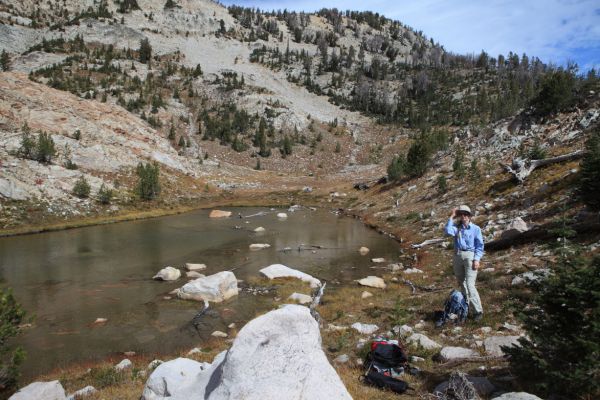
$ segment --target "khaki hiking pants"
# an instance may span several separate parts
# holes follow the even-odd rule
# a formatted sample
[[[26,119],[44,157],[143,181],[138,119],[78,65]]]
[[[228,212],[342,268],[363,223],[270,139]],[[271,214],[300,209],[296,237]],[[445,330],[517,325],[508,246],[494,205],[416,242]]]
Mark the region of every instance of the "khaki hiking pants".
[[[472,265],[474,256],[474,252],[470,251],[458,251],[454,256],[453,262],[454,272],[457,282],[463,293],[466,296],[468,304],[471,305],[475,313],[482,313],[483,311],[480,298],[475,284],[478,271],[472,269]]]

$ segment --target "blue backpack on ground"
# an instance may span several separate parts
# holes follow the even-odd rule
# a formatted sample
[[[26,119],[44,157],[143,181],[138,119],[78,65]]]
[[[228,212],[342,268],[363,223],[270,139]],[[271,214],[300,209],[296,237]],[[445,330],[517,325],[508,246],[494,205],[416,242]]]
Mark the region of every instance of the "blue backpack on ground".
[[[466,298],[461,291],[452,290],[449,297],[446,301],[443,313],[436,313],[436,321],[435,323],[436,327],[441,327],[448,321],[452,321],[455,323],[462,323],[467,320],[468,310],[468,304]]]

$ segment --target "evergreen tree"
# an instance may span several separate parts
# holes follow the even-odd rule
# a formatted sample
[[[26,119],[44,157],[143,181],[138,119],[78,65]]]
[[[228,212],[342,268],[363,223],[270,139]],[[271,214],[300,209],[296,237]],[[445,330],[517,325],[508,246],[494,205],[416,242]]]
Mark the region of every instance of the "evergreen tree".
[[[284,159],[287,156],[292,154],[292,142],[290,138],[286,135],[285,135],[283,140],[281,149],[281,153]]]
[[[509,356],[510,365],[515,374],[522,378],[523,383],[547,395],[562,395],[569,399],[582,398],[598,398],[600,394],[600,369],[598,369],[598,357],[600,350],[600,256],[586,262],[572,252],[562,254],[554,266],[552,276],[538,282],[533,298],[527,301],[527,307],[522,307],[520,317],[527,330],[527,336],[519,339],[520,346],[502,347]]]
[[[10,58],[6,50],[3,50],[1,54],[0,55],[0,69],[3,71],[9,71],[10,67]]]
[[[477,161],[477,159],[473,159],[470,166],[469,173],[469,177],[473,183],[477,184],[480,182],[478,182],[481,177],[481,175],[479,167]]]
[[[152,48],[147,38],[145,38],[140,41],[139,56],[139,61],[142,63],[146,63],[151,60],[152,54]]]
[[[151,163],[144,164],[140,162],[136,168],[136,172],[138,176],[138,182],[136,186],[136,192],[139,197],[144,200],[153,200],[160,194],[159,171],[159,166],[157,163],[149,164]]]
[[[103,204],[110,204],[111,201],[113,196],[113,192],[110,188],[106,188],[104,184],[102,184],[99,190],[97,195],[98,199],[99,202]]]
[[[464,160],[465,158],[464,151],[460,145],[460,143],[456,148],[455,152],[455,156],[452,167],[456,177],[460,179],[464,177],[465,175],[465,171]]]
[[[543,77],[540,91],[536,97],[531,101],[536,115],[542,117],[562,111],[573,105],[574,101],[574,94],[576,78],[571,71],[559,70],[547,74]]]
[[[443,194],[447,192],[447,180],[445,176],[443,175],[439,175],[437,180],[438,188],[438,193]]]
[[[25,312],[14,298],[10,290],[0,289],[0,393],[7,389],[15,388],[19,374],[18,368],[26,356],[21,347],[12,348],[10,339],[17,336],[20,330],[19,326],[25,319]]]
[[[55,144],[51,136],[45,132],[41,132],[38,136],[36,147],[36,154],[35,159],[39,162],[48,164],[51,163],[52,159],[56,154]]]
[[[79,179],[76,182],[73,188],[72,193],[76,196],[80,198],[88,198],[90,194],[91,188],[89,184],[83,175],[81,175]]]
[[[591,135],[586,142],[586,152],[580,167],[579,192],[584,202],[594,210],[600,210],[600,124],[591,133]]]
[[[408,151],[406,158],[406,170],[407,174],[411,177],[418,177],[423,175],[426,171],[429,165],[430,159],[430,154],[425,144],[421,141],[415,141],[411,146]]]
[[[392,181],[396,181],[402,178],[406,172],[406,160],[403,154],[393,158],[387,169],[388,180]]]

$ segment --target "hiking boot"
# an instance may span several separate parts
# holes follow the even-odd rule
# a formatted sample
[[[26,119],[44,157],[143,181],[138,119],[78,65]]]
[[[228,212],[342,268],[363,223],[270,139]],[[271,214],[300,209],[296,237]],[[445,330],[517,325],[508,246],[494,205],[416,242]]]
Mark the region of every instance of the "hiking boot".
[[[476,322],[480,321],[483,317],[483,313],[481,312],[479,313],[474,313],[473,318],[474,321]]]

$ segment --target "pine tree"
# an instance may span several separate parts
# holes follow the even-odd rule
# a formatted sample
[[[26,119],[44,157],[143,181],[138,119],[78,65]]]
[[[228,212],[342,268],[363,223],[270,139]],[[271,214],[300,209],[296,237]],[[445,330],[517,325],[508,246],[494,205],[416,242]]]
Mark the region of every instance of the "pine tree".
[[[80,198],[85,198],[89,197],[91,189],[90,185],[89,184],[83,175],[81,175],[79,179],[76,182],[74,186],[72,191],[74,195]]]
[[[600,126],[596,126],[586,143],[586,153],[581,163],[579,185],[579,192],[585,203],[591,208],[595,210],[600,210]]]
[[[464,159],[465,158],[464,151],[460,146],[459,144],[456,148],[455,152],[455,156],[452,167],[456,177],[460,179],[461,179],[465,176],[465,172]]]
[[[146,63],[151,60],[152,54],[152,48],[147,38],[145,38],[140,41],[139,56],[139,61],[142,63]]]
[[[159,167],[157,163],[149,164],[150,163],[144,164],[140,162],[136,168],[136,172],[138,176],[138,182],[136,186],[136,192],[139,197],[144,200],[153,200],[160,194],[159,171]]]
[[[387,170],[388,180],[391,181],[396,181],[400,179],[405,175],[406,171],[406,160],[403,154],[393,158],[388,166]]]
[[[10,67],[10,58],[6,50],[3,50],[1,54],[0,55],[0,69],[3,71],[9,71]]]
[[[503,347],[504,352],[509,355],[510,366],[514,373],[521,378],[524,384],[545,394],[561,395],[571,399],[580,398],[597,398],[600,394],[600,372],[598,368],[598,354],[600,354],[600,270],[600,256],[586,262],[572,251],[562,255],[553,267],[553,274],[538,283],[533,298],[527,301],[527,307],[523,307],[519,316],[527,330],[527,335],[519,340],[519,346]]]
[[[430,157],[431,157],[425,145],[422,141],[415,141],[411,146],[408,151],[406,158],[406,171],[409,176],[414,177],[418,177],[423,175],[426,171],[429,165]]]
[[[13,348],[10,339],[18,335],[20,331],[19,327],[25,319],[25,312],[13,297],[11,290],[0,289],[0,384],[3,389],[11,389],[16,385],[19,375],[18,368],[24,359],[25,354],[21,347]]]

